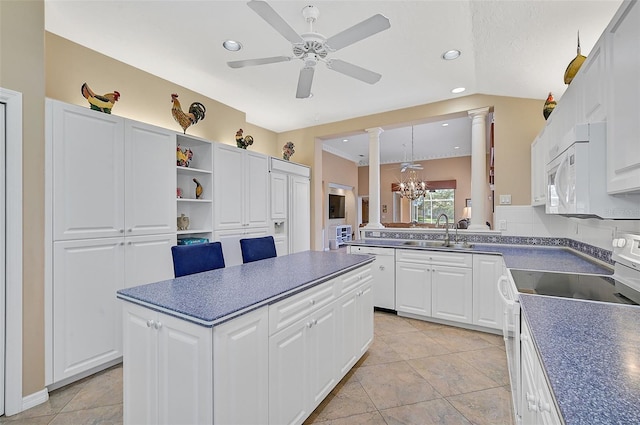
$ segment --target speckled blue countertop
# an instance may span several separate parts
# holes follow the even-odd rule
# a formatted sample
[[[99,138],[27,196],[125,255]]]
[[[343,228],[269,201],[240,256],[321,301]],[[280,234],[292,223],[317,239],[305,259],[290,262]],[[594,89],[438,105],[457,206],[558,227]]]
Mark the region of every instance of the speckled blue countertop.
[[[499,244],[473,244],[471,248],[426,247],[410,245],[406,245],[406,240],[365,239],[349,243],[349,245],[358,246],[385,247],[403,249],[436,250],[441,251],[464,252],[479,254],[494,254],[503,256],[506,266],[513,269],[539,270],[578,273],[601,274],[612,274],[613,270],[609,267],[590,260],[568,248],[562,247],[505,245]]]
[[[628,306],[533,295],[520,294],[522,311],[530,327],[533,339],[561,413],[566,425],[599,424],[640,424],[640,306]]]
[[[182,277],[120,290],[116,297],[205,326],[210,327],[257,308],[269,304],[323,282],[339,274],[373,261],[374,257],[367,255],[354,255],[332,252],[307,251]]]

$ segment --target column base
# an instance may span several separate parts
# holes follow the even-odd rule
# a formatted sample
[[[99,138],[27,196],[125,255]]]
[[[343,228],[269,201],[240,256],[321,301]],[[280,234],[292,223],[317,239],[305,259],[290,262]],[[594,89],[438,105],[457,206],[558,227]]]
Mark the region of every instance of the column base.
[[[385,229],[385,226],[380,223],[371,223],[371,222],[369,223],[360,229]]]

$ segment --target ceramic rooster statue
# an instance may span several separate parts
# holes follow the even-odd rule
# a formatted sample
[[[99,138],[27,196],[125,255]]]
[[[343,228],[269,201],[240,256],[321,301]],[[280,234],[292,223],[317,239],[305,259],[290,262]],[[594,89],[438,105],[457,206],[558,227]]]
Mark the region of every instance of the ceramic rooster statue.
[[[195,178],[193,178],[193,181],[196,185],[195,193],[196,199],[200,199],[202,195],[203,189],[203,188],[199,181]]]
[[[238,148],[247,149],[247,147],[253,144],[253,137],[249,135],[243,137],[243,129],[239,129],[236,134],[235,138],[236,142]]]
[[[90,104],[91,109],[106,113],[111,115],[111,110],[114,105],[118,100],[121,94],[117,91],[103,95],[96,95],[89,87],[86,82],[82,84],[81,91],[82,95],[87,99]]]
[[[183,128],[183,131],[186,135],[186,129],[192,125],[196,124],[199,120],[204,120],[206,109],[203,104],[194,101],[189,107],[188,113],[185,113],[182,109],[179,101],[178,100],[178,94],[171,94],[172,108],[172,114],[176,122]]]
[[[546,121],[550,115],[555,107],[557,103],[554,99],[553,94],[550,92],[544,105],[543,110],[543,115],[545,119]]]
[[[573,79],[586,59],[586,57],[581,54],[581,49],[580,44],[579,33],[578,31],[577,46],[577,55],[569,64],[566,69],[564,76],[564,83],[568,85]]]

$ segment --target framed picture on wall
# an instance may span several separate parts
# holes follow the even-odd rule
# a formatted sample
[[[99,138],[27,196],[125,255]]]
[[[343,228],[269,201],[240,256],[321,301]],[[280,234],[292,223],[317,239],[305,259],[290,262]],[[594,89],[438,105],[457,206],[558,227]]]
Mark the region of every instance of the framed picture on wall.
[[[469,207],[473,206],[471,204],[471,200],[470,198],[466,198],[465,201],[465,207]]]

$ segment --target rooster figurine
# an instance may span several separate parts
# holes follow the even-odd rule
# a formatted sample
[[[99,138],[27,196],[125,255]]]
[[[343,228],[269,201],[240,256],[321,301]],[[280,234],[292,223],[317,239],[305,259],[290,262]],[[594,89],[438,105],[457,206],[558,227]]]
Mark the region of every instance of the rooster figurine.
[[[195,178],[193,178],[193,181],[196,185],[195,193],[196,197],[196,199],[200,199],[202,195],[203,189],[203,188],[200,182]]]
[[[253,144],[253,137],[249,135],[243,137],[243,129],[239,129],[236,134],[235,138],[236,142],[238,148],[247,149],[247,147]]]
[[[550,92],[544,104],[543,111],[543,115],[545,119],[546,121],[550,115],[555,107],[557,103],[554,99],[554,98],[551,92]]]
[[[183,129],[184,134],[186,134],[186,129],[201,120],[204,120],[206,109],[203,104],[194,101],[189,107],[189,112],[185,113],[182,109],[179,101],[178,100],[178,94],[171,94],[172,108],[172,114],[175,120]]]
[[[103,95],[96,95],[89,87],[85,81],[81,88],[81,92],[83,96],[87,99],[90,104],[91,109],[106,113],[111,115],[111,110],[114,105],[118,100],[121,94],[117,91]]]

